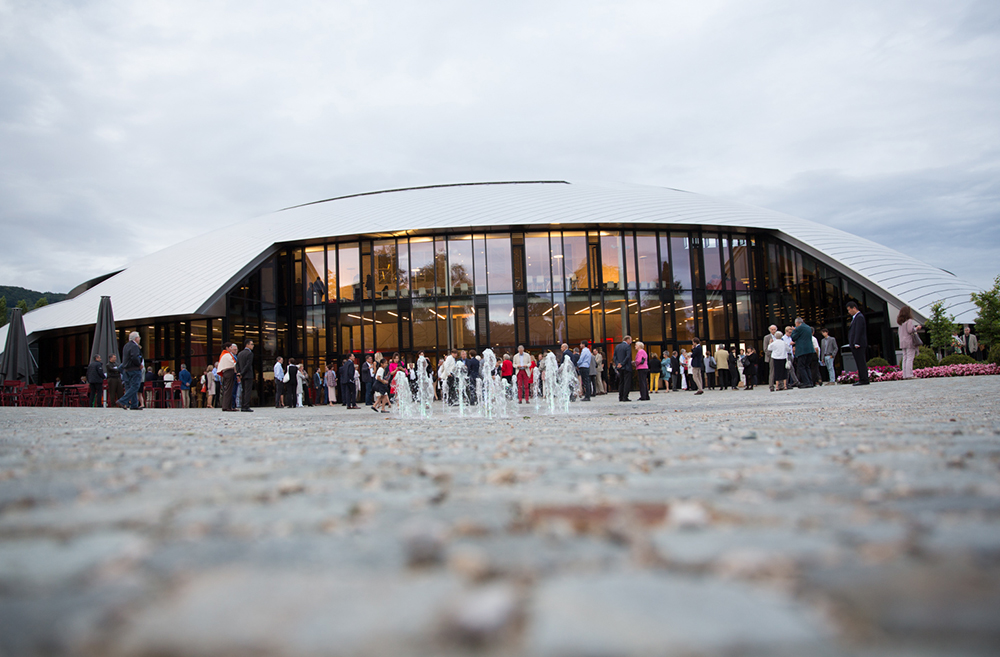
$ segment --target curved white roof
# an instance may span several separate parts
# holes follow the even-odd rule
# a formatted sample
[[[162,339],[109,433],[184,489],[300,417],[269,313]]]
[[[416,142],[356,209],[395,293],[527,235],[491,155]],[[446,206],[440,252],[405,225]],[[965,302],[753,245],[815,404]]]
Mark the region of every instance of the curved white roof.
[[[960,322],[973,322],[977,312],[969,297],[980,288],[951,274],[876,243],[825,225],[768,210],[669,188],[613,183],[574,183],[552,182],[486,183],[415,188],[349,196],[297,206],[238,223],[177,244],[133,262],[122,271],[72,299],[32,311],[23,318],[28,333],[95,323],[100,296],[111,296],[116,322],[164,317],[203,314],[276,243],[355,234],[390,234],[429,229],[484,228],[538,224],[663,224],[752,228],[772,231],[897,305],[908,305],[925,317],[932,303],[944,299],[948,310]],[[178,282],[170,272],[198,271]],[[0,346],[7,330],[0,329]]]

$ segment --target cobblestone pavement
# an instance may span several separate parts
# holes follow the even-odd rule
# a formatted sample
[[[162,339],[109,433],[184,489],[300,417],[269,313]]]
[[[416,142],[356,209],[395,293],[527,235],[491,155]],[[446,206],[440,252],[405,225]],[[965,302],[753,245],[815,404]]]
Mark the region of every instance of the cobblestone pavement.
[[[571,416],[545,416],[528,409],[514,418],[490,421],[441,415],[424,422],[337,408],[271,409],[226,416],[206,410],[0,409],[0,655],[657,655],[920,656],[995,655],[1000,645],[1000,426],[997,377],[925,380],[771,393],[767,390],[656,394],[651,402],[618,403],[611,395],[572,405]]]

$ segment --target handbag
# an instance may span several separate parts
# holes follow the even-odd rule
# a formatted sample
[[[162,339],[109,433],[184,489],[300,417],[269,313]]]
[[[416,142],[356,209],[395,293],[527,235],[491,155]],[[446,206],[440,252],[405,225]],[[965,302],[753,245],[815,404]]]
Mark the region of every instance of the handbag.
[[[288,383],[290,380],[289,372],[287,371],[286,371],[282,379],[283,384],[284,383]]]

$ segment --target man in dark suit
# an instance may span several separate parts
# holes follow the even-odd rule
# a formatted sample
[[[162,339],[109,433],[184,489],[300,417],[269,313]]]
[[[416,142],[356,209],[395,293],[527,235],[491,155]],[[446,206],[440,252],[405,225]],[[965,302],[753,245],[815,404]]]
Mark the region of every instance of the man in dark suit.
[[[467,397],[471,405],[476,405],[478,401],[476,383],[480,376],[480,362],[476,357],[476,350],[470,350],[465,361],[468,379],[468,386]]]
[[[340,384],[342,397],[345,403],[346,408],[351,409],[358,409],[356,402],[355,371],[354,355],[352,353],[344,362],[340,370]]]
[[[850,301],[846,304],[848,312],[852,318],[848,335],[848,341],[857,366],[858,376],[858,382],[852,385],[858,386],[870,384],[866,357],[868,344],[866,322],[865,318],[854,301]]]
[[[628,396],[632,385],[632,356],[631,345],[632,339],[629,335],[625,335],[621,343],[616,345],[613,356],[613,361],[615,369],[618,375],[619,385],[619,401],[624,402],[631,401]]]
[[[253,386],[254,377],[253,364],[253,350],[254,344],[252,340],[246,340],[244,348],[237,356],[236,367],[237,376],[241,386],[240,410],[243,412],[254,412],[250,406],[251,394]]]
[[[94,358],[87,368],[86,379],[89,386],[89,407],[102,406],[101,398],[105,374],[99,353],[95,354]]]
[[[365,361],[361,366],[361,381],[364,393],[364,397],[366,406],[373,406],[373,391],[375,369],[374,368],[374,358],[373,354],[368,354]]]

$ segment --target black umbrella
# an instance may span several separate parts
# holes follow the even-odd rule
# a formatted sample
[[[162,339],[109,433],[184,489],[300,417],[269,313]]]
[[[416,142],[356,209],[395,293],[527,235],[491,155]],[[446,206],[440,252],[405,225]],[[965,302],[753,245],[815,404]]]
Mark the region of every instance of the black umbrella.
[[[93,361],[95,355],[100,355],[103,363],[108,363],[110,355],[114,355],[120,360],[118,343],[110,296],[101,296],[89,363]]]
[[[27,337],[20,308],[15,308],[9,324],[6,342],[0,363],[0,381],[7,380],[15,380],[30,383],[36,373],[36,367],[29,350]]]

